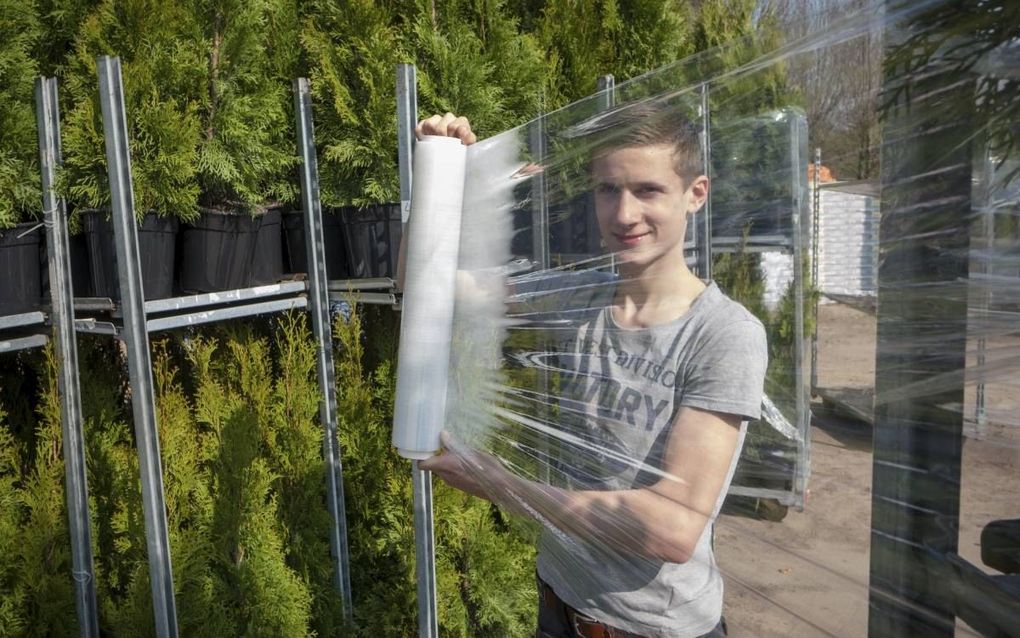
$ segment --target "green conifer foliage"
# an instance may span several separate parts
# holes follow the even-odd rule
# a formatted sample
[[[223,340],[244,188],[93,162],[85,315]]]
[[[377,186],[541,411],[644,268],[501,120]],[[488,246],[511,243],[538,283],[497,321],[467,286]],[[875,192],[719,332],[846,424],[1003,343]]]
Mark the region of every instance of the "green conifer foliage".
[[[181,25],[185,17],[179,4],[147,0],[104,0],[94,8],[79,26],[72,55],[67,59],[64,90],[72,106],[66,113],[63,135],[65,173],[62,180],[70,203],[77,208],[104,208],[110,203],[101,112],[98,94],[97,56],[108,55],[121,57],[131,154],[136,213],[141,216],[150,211],[189,220],[196,215],[199,186],[196,170],[199,123],[197,107],[184,90],[193,80],[195,66],[199,63],[197,52],[179,37]]]
[[[31,54],[40,35],[40,29],[32,0],[0,0],[0,15],[4,16],[0,24],[0,230],[37,216],[41,208],[38,165],[38,149],[35,131],[35,116],[33,102],[33,84],[37,71],[37,65]]]
[[[289,82],[279,77],[292,69],[299,34],[288,32],[296,23],[293,4],[283,0],[191,0],[185,4],[188,15],[184,42],[198,54],[198,63],[190,67],[192,81],[187,93],[199,106],[201,124],[198,168],[202,205],[227,210],[239,208],[253,210],[270,202],[294,200],[296,191],[289,181],[290,171],[296,164],[293,142],[281,133],[291,131]]]
[[[8,557],[14,556],[20,541],[20,525],[23,515],[23,509],[20,497],[20,482],[22,451],[19,442],[9,428],[6,412],[0,406],[0,556],[4,557],[0,564],[0,636],[17,636],[25,629],[26,621],[22,600],[23,596],[16,586],[20,577],[17,563]]]
[[[400,192],[395,160],[396,136],[395,66],[403,61],[417,65],[419,109],[421,115],[451,111],[468,115],[480,136],[493,134],[534,118],[540,111],[549,72],[536,38],[522,32],[502,1],[440,0],[434,3],[415,0],[319,0],[308,5],[301,38],[309,56],[312,86],[316,103],[316,129],[321,149],[320,164],[324,202],[331,205],[376,203],[395,200]]]
[[[34,56],[39,65],[39,73],[48,77],[64,75],[67,59],[73,53],[75,36],[80,25],[89,13],[101,0],[36,0],[35,5],[42,31],[42,35],[37,42]]]
[[[222,342],[197,338],[187,345],[196,383],[194,413],[196,426],[207,433],[209,444],[202,466],[202,492],[210,497],[202,515],[209,546],[204,552],[195,552],[196,560],[204,561],[211,577],[207,599],[205,595],[186,610],[181,601],[182,617],[186,613],[199,625],[209,599],[221,606],[227,634],[251,636],[299,636],[308,632],[311,597],[307,584],[287,564],[284,532],[277,518],[279,494],[273,489],[277,478],[266,455],[266,443],[274,423],[265,418],[271,407],[273,379],[268,342],[240,329],[224,337]],[[166,464],[167,483],[175,475],[169,453]],[[202,627],[206,635],[223,635],[224,630]],[[182,475],[194,475],[194,470],[182,469]]]
[[[612,74],[619,80],[631,78],[682,58],[692,52],[689,13],[684,5],[670,0],[654,0],[646,2],[620,2],[616,0],[551,0],[544,6],[536,27],[539,38],[556,68],[553,104],[563,105],[594,93],[598,76]]]
[[[319,389],[314,380],[315,346],[302,314],[275,320],[271,332],[244,324],[203,330],[182,339],[182,334],[154,343],[153,372],[180,634],[207,637],[341,635],[342,606],[333,588],[327,531],[333,523],[325,506],[325,468],[321,456],[322,431],[316,423]],[[154,632],[136,453],[127,420],[131,406],[124,392],[124,364],[121,352],[107,343],[85,339],[82,348],[83,407],[87,417],[90,486],[103,632],[113,636],[149,636]]]
[[[342,635],[343,613],[342,600],[333,585],[333,563],[330,559],[329,532],[334,523],[326,505],[325,479],[328,469],[323,458],[324,430],[318,422],[318,407],[321,396],[315,374],[316,346],[307,324],[306,314],[283,315],[276,324],[275,357],[277,364],[271,395],[264,416],[268,425],[264,442],[268,462],[275,476],[274,488],[278,496],[277,516],[287,549],[287,563],[309,587],[312,597],[311,626],[319,636]]]
[[[397,32],[393,25],[395,18],[385,5],[374,0],[319,0],[309,3],[302,30],[302,43],[310,61],[310,79],[315,108],[316,137],[321,147],[320,156],[321,193],[324,204],[330,206],[394,201],[398,197],[399,187],[395,164],[396,126],[395,67],[402,60]]]
[[[416,0],[395,0],[394,4],[405,21],[400,28],[404,53],[418,68],[419,111],[424,114],[452,112],[469,116],[479,137],[491,135],[533,119],[541,112],[549,77],[549,69],[538,41],[533,36],[519,32],[517,19],[509,13],[504,0]]]
[[[333,331],[340,345],[336,361],[341,447],[343,454],[357,636],[412,636],[417,630],[414,529],[409,462],[397,456],[390,443],[394,383],[394,352],[397,324],[388,310],[353,311],[349,320],[338,320]],[[434,495],[439,632],[445,636],[525,636],[533,634],[535,613],[534,550],[530,540],[508,524],[497,508],[436,481]],[[375,353],[365,353],[365,344],[388,344]],[[378,359],[374,371],[365,366],[369,358]]]
[[[31,391],[31,395],[18,398],[34,406],[34,414],[9,410],[10,404],[0,407],[0,500],[3,506],[0,510],[0,605],[0,636],[75,636],[78,632],[64,491],[64,468],[61,453],[61,415],[56,385],[57,363],[50,347],[44,351],[5,356],[19,359],[5,372],[3,385],[11,384],[11,373],[29,377],[31,382],[17,389]],[[5,402],[13,397],[4,392]]]

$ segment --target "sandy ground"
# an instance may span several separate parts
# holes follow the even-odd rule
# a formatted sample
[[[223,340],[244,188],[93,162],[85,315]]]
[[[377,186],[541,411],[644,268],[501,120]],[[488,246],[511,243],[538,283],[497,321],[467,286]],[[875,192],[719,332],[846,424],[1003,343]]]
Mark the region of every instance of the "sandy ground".
[[[727,581],[725,612],[733,637],[867,636],[872,455],[870,425],[826,413],[820,402],[815,402],[812,438],[810,496],[803,512],[790,511],[782,522],[770,522],[726,513],[718,519],[716,543],[718,559]],[[1020,338],[1006,336],[990,340],[988,370],[999,369],[986,387],[990,423],[980,427],[973,422],[976,379],[979,375],[974,355],[968,361],[968,384],[963,412],[967,420],[963,457],[959,554],[983,569],[978,542],[981,529],[989,520],[1020,517],[1020,367],[1015,354],[1020,348]],[[875,319],[870,315],[839,304],[821,306],[819,326],[818,386],[872,388],[874,379]],[[957,636],[977,635],[962,622],[957,623]]]

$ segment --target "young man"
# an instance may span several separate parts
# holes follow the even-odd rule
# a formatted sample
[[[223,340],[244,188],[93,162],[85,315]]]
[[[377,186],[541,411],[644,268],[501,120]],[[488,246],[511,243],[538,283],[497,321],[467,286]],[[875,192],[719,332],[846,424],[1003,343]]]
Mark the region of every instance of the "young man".
[[[589,167],[598,224],[605,247],[615,255],[619,276],[593,285],[568,286],[560,302],[571,309],[568,329],[555,355],[562,380],[558,429],[562,431],[559,460],[553,467],[562,485],[539,484],[514,475],[495,459],[448,441],[447,451],[421,464],[455,487],[538,519],[545,526],[537,560],[540,583],[539,637],[632,636],[671,638],[726,635],[722,612],[722,582],[711,548],[712,525],[732,476],[748,419],[758,418],[767,356],[762,323],[711,283],[699,280],[687,267],[683,248],[688,220],[706,201],[710,180],[703,174],[698,133],[675,109],[636,104],[606,118],[593,146]],[[466,118],[446,114],[421,121],[417,135],[450,135],[470,144],[476,139]]]

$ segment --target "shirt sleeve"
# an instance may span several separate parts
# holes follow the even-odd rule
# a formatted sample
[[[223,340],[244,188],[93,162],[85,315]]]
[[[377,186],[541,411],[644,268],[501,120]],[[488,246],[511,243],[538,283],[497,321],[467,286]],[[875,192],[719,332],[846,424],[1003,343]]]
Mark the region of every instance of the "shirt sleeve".
[[[751,420],[760,418],[764,381],[768,360],[765,332],[761,323],[753,319],[743,319],[725,325],[708,338],[695,355],[685,376],[680,405],[742,416]]]

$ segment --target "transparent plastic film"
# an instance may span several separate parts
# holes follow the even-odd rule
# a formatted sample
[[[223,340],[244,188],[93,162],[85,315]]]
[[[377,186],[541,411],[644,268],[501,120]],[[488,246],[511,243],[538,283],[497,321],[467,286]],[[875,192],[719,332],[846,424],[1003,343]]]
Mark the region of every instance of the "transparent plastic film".
[[[538,576],[571,613],[640,636],[699,636],[712,632],[725,614],[731,635],[1018,635],[1020,551],[1020,153],[1017,146],[1019,52],[1016,3],[992,2],[969,7],[933,1],[861,3],[823,21],[790,22],[785,41],[744,40],[678,62],[468,147],[449,346],[448,379],[441,454],[427,463],[448,483],[499,504],[538,539]]]

